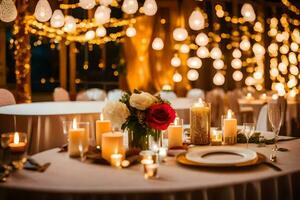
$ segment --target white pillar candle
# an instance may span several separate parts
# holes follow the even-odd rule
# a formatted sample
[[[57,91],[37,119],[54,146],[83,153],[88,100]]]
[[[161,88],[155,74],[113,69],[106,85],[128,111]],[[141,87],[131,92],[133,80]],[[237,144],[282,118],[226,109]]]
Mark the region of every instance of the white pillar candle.
[[[101,147],[101,144],[102,134],[107,132],[111,132],[112,130],[111,126],[111,122],[108,120],[104,120],[103,115],[101,112],[100,119],[101,120],[97,120],[96,123],[96,145],[97,147]]]
[[[229,109],[223,123],[224,139],[225,144],[230,144],[228,145],[235,144],[237,140],[237,119],[233,117],[234,113]]]
[[[69,139],[68,148],[68,152],[70,157],[78,157],[80,156],[80,152],[79,147],[81,144],[83,149],[85,151],[87,151],[89,143],[89,139],[88,130],[87,130],[84,128],[78,128],[77,122],[75,118],[73,121],[73,126],[69,131],[68,135]]]
[[[102,134],[102,144],[101,148],[102,152],[102,157],[106,160],[110,162],[111,162],[111,155],[114,154],[122,154],[124,159],[125,157],[125,149],[123,143],[123,134],[120,132],[108,132],[110,133],[106,133]]]
[[[181,147],[183,142],[183,128],[182,124],[179,123],[179,118],[176,118],[173,125],[172,123],[167,129],[168,135],[168,148]]]

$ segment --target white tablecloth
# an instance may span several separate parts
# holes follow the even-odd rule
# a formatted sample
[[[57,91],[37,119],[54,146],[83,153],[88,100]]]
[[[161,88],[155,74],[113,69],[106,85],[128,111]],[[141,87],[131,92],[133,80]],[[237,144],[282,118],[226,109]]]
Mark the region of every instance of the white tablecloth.
[[[76,199],[123,199],[188,200],[215,200],[219,199],[226,200],[259,200],[268,199],[285,200],[300,199],[300,193],[299,189],[300,183],[300,139],[290,141],[280,142],[278,146],[288,148],[289,152],[279,152],[277,165],[283,170],[279,172],[266,165],[262,165],[245,168],[224,169],[192,168],[185,167],[176,163],[174,157],[168,157],[166,162],[161,164],[159,168],[159,178],[154,180],[144,180],[141,165],[136,165],[126,169],[118,169],[97,164],[82,163],[78,160],[69,158],[67,153],[57,153],[58,149],[46,151],[33,156],[38,162],[51,162],[51,165],[46,172],[41,173],[23,170],[18,171],[9,178],[7,182],[0,184],[0,200],[15,199],[65,199],[69,200]],[[248,147],[268,156],[271,151],[271,146],[263,147],[258,148],[256,145],[252,144]]]
[[[42,103],[20,104],[6,106],[0,107],[0,133],[16,131],[28,132],[30,140],[29,154],[32,154],[63,145],[66,141],[66,137],[63,133],[62,120],[71,120],[75,117],[80,121],[86,121],[90,122],[90,128],[91,138],[94,139],[95,129],[95,121],[99,118],[99,114],[102,110],[105,104],[105,101],[88,101],[86,102],[46,102]],[[182,98],[184,99],[179,98],[171,101],[172,106],[177,112],[180,118],[185,119],[185,123],[189,123],[189,110],[191,103],[190,99]],[[16,130],[14,127],[14,121],[16,121]]]

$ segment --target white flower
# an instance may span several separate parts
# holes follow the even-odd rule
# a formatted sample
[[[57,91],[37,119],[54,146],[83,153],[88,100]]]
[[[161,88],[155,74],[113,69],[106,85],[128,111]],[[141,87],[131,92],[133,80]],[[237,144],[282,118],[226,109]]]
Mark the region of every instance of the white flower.
[[[130,113],[127,107],[124,103],[116,101],[111,101],[107,103],[103,109],[103,112],[104,118],[110,120],[113,126],[116,127],[120,128],[126,121],[127,118],[129,117]]]
[[[131,95],[129,102],[131,106],[139,110],[145,110],[157,101],[156,97],[146,92],[140,92],[142,93],[138,94],[135,93]]]

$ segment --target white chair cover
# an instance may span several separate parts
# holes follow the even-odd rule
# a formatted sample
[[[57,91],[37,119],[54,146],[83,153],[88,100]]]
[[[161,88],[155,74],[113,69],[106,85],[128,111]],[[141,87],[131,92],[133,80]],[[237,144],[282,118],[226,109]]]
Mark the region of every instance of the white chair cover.
[[[205,95],[205,94],[203,90],[196,88],[192,88],[194,89],[189,90],[186,96],[187,98],[191,99],[196,100],[200,98],[202,98],[204,101]]]
[[[107,96],[108,100],[113,101],[117,101],[121,98],[124,93],[125,92],[119,89],[113,89],[115,90],[111,90],[109,91]]]
[[[16,101],[13,95],[9,90],[3,89],[0,88],[0,106],[2,106],[16,104]]]
[[[63,88],[59,87],[55,88],[55,89],[53,93],[53,97],[54,101],[70,101],[69,93]]]
[[[90,89],[84,92],[80,92],[77,96],[76,99],[76,101],[104,101],[106,97],[106,92],[103,90],[95,88],[91,88],[93,89]]]
[[[259,114],[256,126],[256,130],[263,131],[268,131],[268,116],[267,105],[264,105],[261,109],[259,113]]]
[[[171,91],[160,91],[159,93],[162,99],[168,100],[172,100],[177,98],[177,94],[176,96],[175,92]]]

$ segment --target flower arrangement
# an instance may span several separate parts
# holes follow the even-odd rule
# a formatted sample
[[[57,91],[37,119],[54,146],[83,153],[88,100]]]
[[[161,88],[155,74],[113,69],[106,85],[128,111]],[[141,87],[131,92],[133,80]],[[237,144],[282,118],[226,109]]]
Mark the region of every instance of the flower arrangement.
[[[160,96],[154,96],[146,92],[143,92],[136,90],[132,93],[125,93],[118,102],[108,102],[103,110],[104,117],[112,122],[113,126],[121,128],[122,130],[126,130],[130,133],[129,140],[132,144],[130,145],[134,148],[146,149],[148,144],[147,137],[150,135],[155,135],[160,134],[161,130],[166,130],[170,124],[175,120],[176,114],[174,110],[167,101],[163,100]]]

